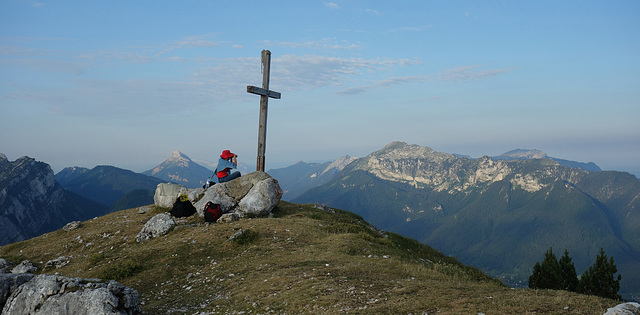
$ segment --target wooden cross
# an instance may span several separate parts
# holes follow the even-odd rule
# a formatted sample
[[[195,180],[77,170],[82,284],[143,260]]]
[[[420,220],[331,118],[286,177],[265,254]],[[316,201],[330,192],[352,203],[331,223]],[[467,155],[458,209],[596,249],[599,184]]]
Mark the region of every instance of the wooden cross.
[[[260,95],[260,118],[259,123],[258,146],[257,166],[256,171],[264,171],[265,167],[266,135],[268,102],[268,98],[281,99],[281,93],[269,90],[270,61],[271,57],[271,52],[268,50],[263,50],[261,55],[263,79],[262,82],[262,89],[254,86],[247,86],[247,92]]]

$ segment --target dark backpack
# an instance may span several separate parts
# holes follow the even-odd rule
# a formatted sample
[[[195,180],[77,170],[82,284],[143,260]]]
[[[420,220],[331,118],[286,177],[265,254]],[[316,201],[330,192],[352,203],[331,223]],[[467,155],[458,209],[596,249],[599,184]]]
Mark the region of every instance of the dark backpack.
[[[222,213],[221,206],[210,201],[205,205],[204,212],[204,218],[206,222],[211,222],[211,223],[215,222],[221,217]]]
[[[186,195],[180,195],[176,200],[170,212],[171,215],[177,218],[190,216],[197,212],[197,211]]]

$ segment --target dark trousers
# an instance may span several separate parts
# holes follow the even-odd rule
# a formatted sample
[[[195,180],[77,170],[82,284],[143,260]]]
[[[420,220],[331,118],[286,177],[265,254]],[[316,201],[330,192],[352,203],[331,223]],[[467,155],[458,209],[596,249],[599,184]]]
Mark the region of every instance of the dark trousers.
[[[241,173],[236,171],[237,172],[232,172],[227,176],[220,178],[218,178],[219,183],[223,183],[232,180],[241,176]]]

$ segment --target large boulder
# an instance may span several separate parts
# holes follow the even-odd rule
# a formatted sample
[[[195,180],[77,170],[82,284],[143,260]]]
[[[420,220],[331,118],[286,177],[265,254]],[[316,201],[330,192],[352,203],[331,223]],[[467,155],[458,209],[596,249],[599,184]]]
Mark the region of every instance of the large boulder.
[[[232,194],[228,189],[226,183],[221,184],[217,184],[207,189],[204,194],[194,205],[200,217],[204,217],[204,208],[206,204],[210,201],[214,203],[219,204],[223,213],[230,211],[237,205],[237,201]]]
[[[11,295],[12,293],[16,291],[18,287],[27,282],[31,280],[34,276],[34,274],[26,273],[22,274],[4,273],[0,273],[0,310],[2,310],[7,300]]]
[[[178,184],[168,183],[161,183],[157,185],[157,187],[154,196],[154,204],[159,207],[164,208],[172,208],[172,207],[176,200],[181,194],[185,194],[189,196],[189,200],[193,200],[197,199],[198,195],[201,195],[204,190],[203,188],[191,189],[182,186]]]
[[[256,183],[246,195],[242,199],[239,203],[236,212],[240,212],[242,216],[251,215],[264,215],[270,213],[275,207],[281,198],[283,193],[282,190],[275,179],[271,178],[267,178]]]
[[[607,312],[603,315],[635,315],[640,314],[640,304],[635,302],[629,302],[625,303],[619,304],[614,307],[607,309]]]
[[[2,310],[2,315],[25,314],[32,314],[36,315],[43,314],[93,314],[97,315],[108,314],[140,314],[140,297],[137,291],[129,287],[124,286],[112,280],[107,283],[100,283],[78,278],[71,278],[53,275],[42,274],[36,276],[16,289],[7,300]]]
[[[11,270],[11,272],[15,274],[30,273],[36,272],[39,269],[33,265],[34,264],[27,260],[25,260]]]
[[[190,200],[194,205],[200,217],[204,216],[204,208],[207,202],[212,202],[220,205],[223,213],[232,215],[226,216],[224,221],[229,222],[250,215],[264,215],[270,213],[275,207],[281,198],[283,193],[277,181],[265,172],[253,172],[225,183],[216,184],[205,191],[201,188],[193,189],[189,189],[176,184],[159,184],[154,197],[156,206],[167,208],[171,207],[180,194],[187,194]]]
[[[141,242],[157,237],[167,234],[176,224],[172,217],[168,214],[162,213],[153,217],[147,222],[139,233],[136,237],[136,242]]]
[[[186,191],[186,188],[182,186],[177,184],[167,183],[161,183],[157,185],[157,187],[154,196],[154,204],[159,207],[164,208],[171,208],[177,198],[182,192],[182,190]]]

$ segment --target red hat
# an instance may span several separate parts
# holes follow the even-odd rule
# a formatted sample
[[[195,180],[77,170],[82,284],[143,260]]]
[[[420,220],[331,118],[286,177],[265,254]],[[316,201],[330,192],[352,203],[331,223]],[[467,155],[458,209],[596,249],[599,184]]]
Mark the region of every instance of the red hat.
[[[231,152],[229,151],[231,150],[224,150],[220,156],[223,159],[227,159],[232,157],[236,155],[235,154]]]

